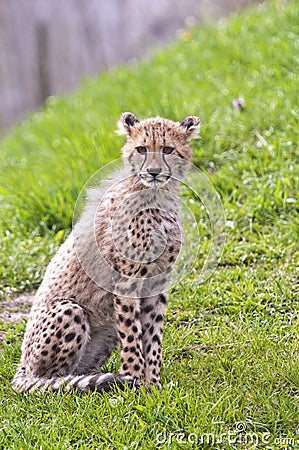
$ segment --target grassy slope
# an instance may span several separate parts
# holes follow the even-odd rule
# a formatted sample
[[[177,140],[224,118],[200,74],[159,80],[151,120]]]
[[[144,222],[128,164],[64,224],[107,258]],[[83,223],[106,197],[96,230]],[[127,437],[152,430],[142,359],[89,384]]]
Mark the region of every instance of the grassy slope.
[[[298,2],[275,1],[211,28],[204,28],[185,35],[184,40],[149,60],[130,69],[122,68],[86,84],[77,94],[64,99],[51,99],[45,110],[29,119],[0,144],[1,269],[2,291],[7,292],[7,286],[20,290],[38,285],[45,265],[70,227],[74,202],[85,180],[101,165],[118,156],[122,140],[113,133],[120,111],[130,110],[139,116],[160,115],[179,120],[189,114],[198,114],[202,121],[202,141],[194,144],[196,163],[208,174],[222,198],[228,221],[227,243],[221,264],[209,282],[199,287],[196,272],[173,289],[165,329],[163,379],[166,387],[162,394],[154,393],[151,397],[129,393],[112,396],[21,396],[12,392],[9,385],[19,357],[24,323],[14,329],[7,324],[8,338],[2,346],[0,372],[3,419],[0,423],[0,435],[4,436],[4,448],[102,448],[155,448],[155,433],[165,430],[169,439],[170,433],[217,433],[234,431],[236,421],[244,422],[248,432],[256,432],[260,437],[260,449],[267,445],[261,442],[262,433],[270,432],[271,448],[280,448],[274,439],[286,435],[294,439],[298,423],[298,238],[299,221],[297,192],[299,187],[298,112],[297,102],[298,82]],[[232,108],[232,99],[245,97],[246,109],[240,115]],[[117,354],[106,367],[117,371]],[[231,444],[226,448],[242,448],[242,443]],[[173,437],[171,448],[179,447]]]

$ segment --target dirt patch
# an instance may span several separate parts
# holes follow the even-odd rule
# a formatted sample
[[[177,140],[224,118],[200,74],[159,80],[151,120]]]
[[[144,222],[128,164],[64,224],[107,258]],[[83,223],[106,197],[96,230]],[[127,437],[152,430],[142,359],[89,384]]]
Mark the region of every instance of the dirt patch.
[[[11,296],[9,299],[5,298],[0,299],[0,328],[2,323],[13,323],[18,322],[24,319],[27,319],[32,303],[34,297],[34,293],[25,293],[15,296]],[[6,332],[0,329],[0,343],[4,341],[6,336]]]
[[[13,297],[9,299],[0,299],[0,322],[17,322],[28,317],[28,314],[30,310],[34,296],[34,293],[23,293],[23,294]],[[3,340],[2,333],[0,331],[0,341]]]
[[[4,331],[0,331],[0,343],[5,340],[6,334]]]

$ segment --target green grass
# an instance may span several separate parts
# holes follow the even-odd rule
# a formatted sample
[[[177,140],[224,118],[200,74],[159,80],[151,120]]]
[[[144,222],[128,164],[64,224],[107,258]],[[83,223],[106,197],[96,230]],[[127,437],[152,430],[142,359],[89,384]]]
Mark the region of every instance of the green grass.
[[[221,262],[211,279],[201,286],[198,281],[198,266],[180,283],[172,288],[164,335],[163,391],[150,394],[129,392],[104,395],[54,394],[22,396],[12,391],[10,384],[19,359],[25,324],[2,324],[7,336],[0,349],[0,396],[1,402],[0,449],[73,449],[96,448],[110,449],[201,448],[254,448],[255,439],[259,441],[258,448],[298,448],[298,337],[299,203],[298,96],[299,6],[297,1],[273,1],[213,26],[192,30],[170,48],[131,68],[120,68],[93,81],[86,81],[80,91],[70,97],[50,99],[45,109],[27,119],[0,143],[0,270],[2,295],[38,287],[47,263],[70,229],[75,201],[86,180],[101,166],[119,156],[122,139],[113,133],[121,111],[131,111],[141,118],[159,114],[178,121],[190,114],[199,115],[202,122],[201,140],[194,143],[195,162],[208,176],[221,196],[227,219],[226,245]],[[214,433],[216,440],[224,433],[223,443],[201,444],[203,433]],[[246,109],[240,114],[232,106],[233,98],[245,98]],[[119,370],[118,357],[116,352],[107,365],[107,370]],[[238,422],[243,423],[247,433],[234,433]]]

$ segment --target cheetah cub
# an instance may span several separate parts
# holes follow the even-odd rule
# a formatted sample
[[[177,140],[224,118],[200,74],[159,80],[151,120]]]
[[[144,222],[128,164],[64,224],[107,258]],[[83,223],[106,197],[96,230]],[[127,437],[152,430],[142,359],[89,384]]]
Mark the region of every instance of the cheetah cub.
[[[190,140],[197,137],[199,132],[199,119],[193,116],[188,117],[180,123],[157,117],[140,121],[131,113],[123,113],[119,122],[119,134],[126,134],[126,141],[122,151],[124,167],[102,186],[90,189],[84,211],[67,239],[49,265],[42,283],[36,294],[29,318],[22,347],[21,360],[12,384],[15,389],[21,392],[67,389],[75,387],[83,391],[108,390],[116,384],[120,386],[139,384],[160,386],[160,369],[162,358],[162,328],[172,267],[180,251],[182,243],[182,236],[179,218],[179,185],[191,164],[192,154]],[[98,372],[119,342],[120,346],[121,368],[119,374]]]

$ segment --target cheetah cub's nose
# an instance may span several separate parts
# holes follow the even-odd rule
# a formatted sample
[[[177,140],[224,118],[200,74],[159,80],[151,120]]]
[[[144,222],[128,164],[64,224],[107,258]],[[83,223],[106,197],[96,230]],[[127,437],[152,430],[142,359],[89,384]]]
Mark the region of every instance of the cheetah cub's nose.
[[[158,167],[159,168],[147,168],[147,172],[155,178],[161,173],[162,169]]]

